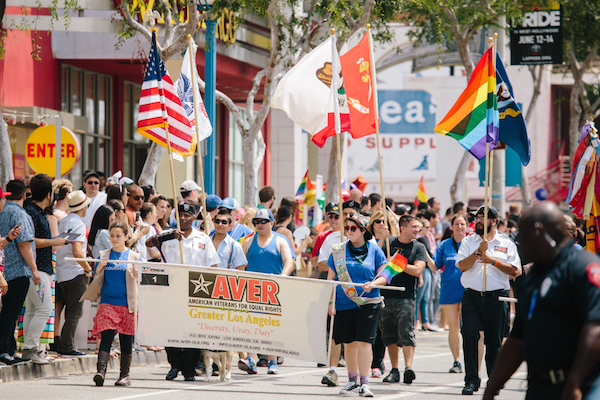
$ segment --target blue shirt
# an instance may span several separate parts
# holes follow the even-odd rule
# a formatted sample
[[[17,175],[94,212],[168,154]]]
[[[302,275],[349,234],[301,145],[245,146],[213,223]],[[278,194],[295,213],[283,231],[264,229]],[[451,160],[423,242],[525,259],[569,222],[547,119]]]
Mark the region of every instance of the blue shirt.
[[[217,253],[221,261],[218,267],[220,268],[235,269],[238,267],[247,265],[247,260],[242,248],[240,244],[232,238],[230,236],[226,235],[219,245],[217,249]],[[214,237],[214,232],[209,236],[212,240]]]
[[[435,252],[434,259],[437,269],[443,269],[441,275],[440,304],[454,304],[461,303],[464,289],[460,281],[462,273],[456,265],[457,252],[456,248],[460,248],[461,242],[455,243],[452,237],[441,242]]]
[[[367,242],[368,252],[365,260],[361,263],[357,262],[348,250],[348,242],[346,242],[346,267],[353,283],[363,283],[372,281],[377,275],[378,268],[387,263],[385,255],[380,247],[371,243]],[[336,299],[335,308],[338,310],[346,310],[358,308],[357,304],[348,298],[341,285],[336,285]],[[359,297],[375,298],[380,296],[379,289],[373,289],[369,292],[364,292],[362,288],[356,287],[357,293]],[[334,264],[332,252],[326,264],[336,273],[336,280],[339,280],[337,274]]]
[[[127,267],[127,263],[112,262],[108,262],[104,270],[104,283],[101,292],[101,303],[119,306],[128,306],[127,297],[126,279]],[[127,261],[129,254],[129,248],[125,251],[120,253],[113,250],[110,251],[109,260],[120,261]]]
[[[252,272],[257,272],[280,275],[282,273],[284,265],[282,258],[277,246],[277,239],[280,235],[273,233],[273,236],[268,245],[264,247],[260,247],[257,242],[257,237],[256,235],[252,238],[253,240],[247,252],[248,265],[246,270]]]
[[[244,225],[237,223],[236,223],[235,227],[228,232],[228,235],[232,237],[234,240],[238,240],[243,237],[248,235],[253,232],[250,228]]]
[[[6,201],[2,212],[0,212],[0,237],[4,237],[8,236],[9,231],[20,222],[21,224],[21,234],[12,242],[8,243],[4,249],[4,276],[7,281],[22,277],[32,278],[32,272],[22,256],[17,244],[24,242],[29,242],[32,248],[34,260],[36,255],[36,249],[34,240],[35,236],[35,231],[32,219],[27,213],[23,207],[12,201]]]
[[[52,239],[49,223],[44,211],[36,204],[33,202],[26,206],[25,210],[30,216],[33,222],[35,233],[35,238],[44,239]],[[54,274],[52,262],[52,247],[48,245],[48,247],[36,249],[36,263],[38,270],[51,275]]]

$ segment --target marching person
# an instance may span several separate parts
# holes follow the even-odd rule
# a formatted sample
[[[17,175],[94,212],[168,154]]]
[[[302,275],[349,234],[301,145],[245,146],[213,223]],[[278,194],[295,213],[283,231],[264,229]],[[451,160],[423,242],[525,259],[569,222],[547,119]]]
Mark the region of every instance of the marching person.
[[[193,228],[192,224],[196,220],[197,210],[194,205],[186,203],[178,204],[179,218],[181,231],[172,230],[164,231],[160,234],[150,238],[145,242],[148,248],[156,248],[160,251],[162,259],[167,263],[181,264],[181,255],[178,240],[181,241],[183,249],[183,264],[216,267],[220,265],[220,260],[211,239],[204,233]],[[167,373],[166,380],[174,380],[181,371],[186,381],[195,381],[195,369],[201,353],[200,349],[166,347],[168,360],[171,365],[171,370]]]
[[[290,247],[285,237],[272,231],[274,223],[274,217],[270,210],[262,208],[258,210],[253,220],[253,224],[258,229],[255,235],[245,240],[242,246],[248,262],[247,271],[281,275],[290,275],[294,266],[294,261],[292,257]],[[238,367],[249,374],[257,374],[256,361],[257,355],[249,352],[247,359],[243,359],[239,360]],[[277,356],[268,355],[268,374],[278,374]]]
[[[462,241],[466,234],[467,221],[464,216],[457,214],[452,217],[451,223],[452,233],[452,237],[441,242],[435,252],[435,265],[438,270],[442,271],[441,276],[440,305],[442,305],[449,327],[448,343],[454,360],[453,366],[449,370],[450,373],[463,373],[462,366],[459,360],[460,354],[460,315],[461,305],[464,288],[460,282],[462,274],[456,265],[456,258]]]
[[[524,211],[519,221],[520,241],[519,251],[524,263],[533,262],[530,273],[517,281],[518,302],[513,329],[500,352],[494,369],[486,388],[484,399],[492,399],[502,386],[518,368],[523,361],[527,361],[528,375],[527,399],[598,399],[597,394],[587,393],[600,374],[600,259],[593,253],[576,250],[569,235],[563,214],[556,205],[550,202],[545,202]]]
[[[333,339],[337,345],[344,343],[346,360],[348,371],[348,382],[344,388],[340,390],[340,394],[354,393],[355,389],[359,388],[359,394],[364,397],[374,397],[368,385],[373,355],[372,348],[377,332],[377,323],[382,301],[378,289],[371,290],[369,284],[386,284],[385,279],[381,277],[376,279],[377,274],[386,266],[386,257],[380,247],[368,241],[373,237],[367,228],[368,224],[367,218],[359,214],[348,217],[345,223],[344,231],[349,240],[342,244],[335,244],[327,263],[329,267],[328,280],[336,280],[363,284],[363,288],[336,285],[335,294],[335,304],[331,298],[329,308],[329,316],[334,317]]]
[[[462,273],[461,282],[465,289],[462,300],[462,330],[465,367],[465,385],[462,391],[462,395],[471,395],[480,388],[481,380],[478,375],[478,343],[480,336],[480,330],[484,332],[486,355],[486,365],[488,376],[491,376],[496,358],[501,346],[507,324],[508,307],[506,302],[499,301],[497,297],[508,296],[510,287],[509,280],[521,274],[521,264],[515,244],[506,236],[496,230],[498,213],[495,207],[488,207],[488,218],[487,237],[483,239],[485,210],[482,205],[476,213],[475,233],[471,233],[462,240],[456,260]],[[486,287],[483,286],[484,264],[486,265]]]
[[[132,356],[134,331],[137,314],[137,268],[134,264],[119,262],[123,261],[140,261],[140,255],[125,246],[128,228],[124,222],[116,221],[110,227],[110,240],[112,248],[100,252],[100,258],[93,281],[82,296],[80,301],[86,300],[95,301],[100,297],[100,302],[94,322],[93,333],[101,336],[97,366],[97,372],[93,379],[97,386],[103,386],[112,343],[116,333],[119,333],[119,339],[121,350],[119,379],[115,382],[115,386],[131,386],[129,375]]]
[[[381,310],[379,323],[381,328],[383,341],[387,347],[392,367],[390,372],[382,381],[390,383],[400,382],[399,361],[400,346],[402,350],[405,364],[403,380],[404,384],[411,384],[416,377],[415,373],[412,367],[416,343],[415,330],[416,296],[418,277],[422,274],[427,260],[426,249],[423,244],[415,240],[420,230],[419,223],[413,215],[404,215],[399,219],[400,236],[390,238],[389,246],[391,250],[388,254],[393,255],[397,252],[407,259],[408,264],[403,273],[394,276],[389,286],[405,287],[405,291],[382,290],[382,294],[385,299],[385,307]],[[387,255],[387,244],[384,244],[383,250]]]
[[[221,209],[213,219],[213,221],[215,228],[215,232],[210,236],[216,249],[221,262],[219,266],[221,268],[244,270],[247,264],[247,260],[241,245],[226,233],[231,229],[233,218],[229,212],[225,209]]]

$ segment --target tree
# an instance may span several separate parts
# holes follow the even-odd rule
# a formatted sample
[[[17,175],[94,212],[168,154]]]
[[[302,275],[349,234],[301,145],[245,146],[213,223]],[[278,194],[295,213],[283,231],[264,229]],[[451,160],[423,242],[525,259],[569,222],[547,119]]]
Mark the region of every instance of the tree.
[[[600,96],[592,104],[588,90],[589,86],[584,81],[585,75],[590,72],[594,63],[599,59],[600,29],[597,19],[600,14],[600,4],[596,2],[589,2],[585,0],[564,0],[563,5],[563,37],[564,51],[567,57],[567,66],[573,77],[574,81],[570,97],[570,123],[569,127],[570,149],[570,154],[572,158],[580,142],[581,134],[581,128],[590,115],[596,115],[597,111],[600,106]]]
[[[481,1],[465,0],[423,0],[416,2],[404,2],[402,9],[405,22],[410,23],[414,28],[409,32],[409,36],[419,42],[431,42],[441,44],[445,44],[450,51],[457,51],[466,70],[466,77],[468,82],[474,69],[474,61],[469,46],[471,39],[483,28],[494,29],[506,29],[502,24],[503,20],[518,19],[531,5],[538,5],[545,2],[526,0],[516,2],[512,0],[485,0]],[[453,184],[450,189],[451,199],[453,204],[459,201],[464,194],[466,174],[472,156],[465,150],[458,167]]]
[[[399,8],[399,0],[365,0],[349,2],[330,0],[317,1],[287,0],[216,0],[206,18],[216,18],[226,9],[233,11],[242,18],[246,15],[255,14],[268,19],[271,30],[271,47],[267,66],[258,72],[253,79],[252,87],[247,97],[245,110],[241,109],[224,93],[216,91],[216,99],[227,107],[233,116],[236,125],[242,136],[244,171],[244,204],[256,205],[257,181],[257,174],[264,157],[266,147],[261,130],[269,113],[272,95],[280,78],[303,56],[326,37],[330,26],[338,29],[338,48],[351,36],[370,21],[380,38],[389,40],[391,36],[385,23],[394,19]],[[153,181],[158,163],[147,161],[140,180]],[[173,28],[174,33],[170,44],[163,40],[163,45],[174,50],[161,53],[162,58],[176,53],[178,29],[188,30],[185,28]],[[132,23],[131,15],[125,6],[120,6],[129,29],[147,31],[143,25]],[[148,160],[160,160],[163,150],[153,144]],[[337,168],[329,169],[328,186],[337,186]],[[262,101],[259,108],[255,110],[255,98],[262,90]],[[170,4],[165,0],[161,0],[162,7],[169,8]],[[196,3],[196,0],[188,0],[188,8]],[[332,158],[337,156],[336,150],[332,150]],[[200,89],[204,91],[204,83],[200,82]]]

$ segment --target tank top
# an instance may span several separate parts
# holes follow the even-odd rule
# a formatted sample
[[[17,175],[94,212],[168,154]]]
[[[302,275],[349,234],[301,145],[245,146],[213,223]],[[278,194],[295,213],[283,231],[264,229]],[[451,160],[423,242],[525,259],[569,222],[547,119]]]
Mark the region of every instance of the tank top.
[[[277,239],[278,235],[274,234],[269,244],[265,247],[260,247],[258,244],[258,235],[254,236],[253,240],[247,253],[248,265],[246,269],[247,271],[281,275],[283,268],[283,263],[281,255],[277,247]]]

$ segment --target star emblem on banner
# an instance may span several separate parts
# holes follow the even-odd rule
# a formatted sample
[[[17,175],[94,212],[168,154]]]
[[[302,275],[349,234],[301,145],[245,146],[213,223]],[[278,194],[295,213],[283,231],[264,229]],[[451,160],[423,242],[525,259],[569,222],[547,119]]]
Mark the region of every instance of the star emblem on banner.
[[[208,288],[213,282],[207,281],[204,278],[202,274],[197,278],[199,279],[195,280],[190,280],[191,283],[195,285],[194,291],[193,294],[195,294],[201,291],[205,292],[206,294],[210,295]]]

